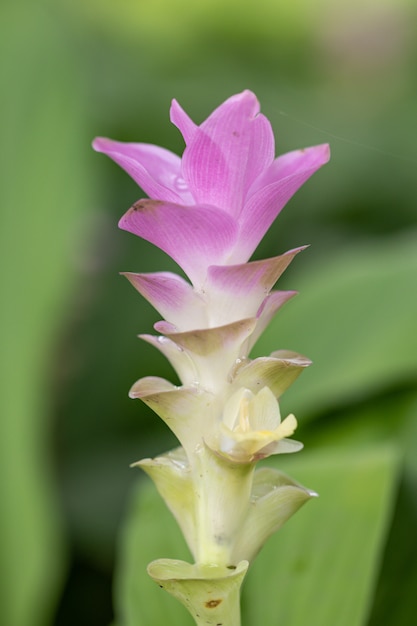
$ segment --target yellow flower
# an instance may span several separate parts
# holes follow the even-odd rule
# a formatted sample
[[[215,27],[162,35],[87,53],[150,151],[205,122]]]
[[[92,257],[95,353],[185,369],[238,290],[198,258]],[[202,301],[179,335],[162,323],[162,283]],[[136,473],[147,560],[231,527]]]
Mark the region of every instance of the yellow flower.
[[[273,454],[295,452],[302,448],[302,443],[286,438],[292,435],[297,427],[297,420],[291,413],[282,422],[278,403],[272,391],[268,387],[264,387],[256,394],[246,388],[242,388],[232,395],[225,405],[217,446],[218,452],[234,461],[241,462],[253,462]]]

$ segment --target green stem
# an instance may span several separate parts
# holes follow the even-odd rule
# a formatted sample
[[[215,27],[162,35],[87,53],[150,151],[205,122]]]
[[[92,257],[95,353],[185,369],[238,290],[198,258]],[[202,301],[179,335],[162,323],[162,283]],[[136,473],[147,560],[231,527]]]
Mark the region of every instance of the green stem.
[[[253,480],[254,464],[233,464],[221,458],[205,446],[196,451],[192,460],[195,495],[196,552],[195,557],[198,564],[216,565],[226,567],[236,565],[232,560],[231,556],[236,538],[243,521],[247,516]]]

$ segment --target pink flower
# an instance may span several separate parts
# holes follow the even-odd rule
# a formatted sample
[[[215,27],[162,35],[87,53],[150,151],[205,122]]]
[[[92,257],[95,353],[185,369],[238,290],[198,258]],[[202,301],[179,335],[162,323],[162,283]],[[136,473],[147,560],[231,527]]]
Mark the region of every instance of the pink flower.
[[[186,145],[182,158],[163,148],[147,144],[122,143],[100,138],[93,143],[95,150],[105,153],[126,170],[151,199],[140,200],[120,219],[120,227],[149,241],[171,256],[189,277],[190,282],[171,272],[125,273],[132,285],[158,310],[163,319],[153,326],[160,335],[140,335],[164,354],[178,374],[180,386],[153,375],[139,379],[128,394],[145,402],[166,422],[181,443],[181,449],[137,463],[150,475],[179,523],[197,564],[228,566],[253,558],[269,535],[282,525],[313,493],[274,470],[254,471],[255,462],[272,454],[297,452],[303,445],[289,438],[298,426],[293,414],[281,420],[278,399],[310,363],[308,358],[288,350],[279,350],[266,357],[249,358],[250,350],[277,310],[296,292],[272,290],[276,282],[303,246],[270,259],[247,262],[276,216],[301,185],[330,158],[327,144],[288,153],[275,159],[274,136],[269,122],[260,112],[255,94],[245,90],[219,107],[198,127],[173,100],[170,119],[182,132]],[[179,566],[176,560],[176,580],[187,579],[191,566]],[[171,568],[173,562],[163,561],[163,567]]]
[[[98,137],[93,144],[95,150],[105,153],[122,167],[152,199],[138,201],[120,220],[120,227],[150,241],[171,256],[187,274],[195,288],[201,288],[206,280],[208,267],[243,264],[247,262],[262,238],[283,207],[304,182],[329,159],[329,148],[327,144],[287,153],[275,159],[274,138],[270,123],[265,116],[259,113],[259,104],[254,94],[247,90],[226,100],[198,127],[174,99],[171,108],[171,120],[182,132],[186,145],[182,158],[161,147],[140,143],[122,143]]]

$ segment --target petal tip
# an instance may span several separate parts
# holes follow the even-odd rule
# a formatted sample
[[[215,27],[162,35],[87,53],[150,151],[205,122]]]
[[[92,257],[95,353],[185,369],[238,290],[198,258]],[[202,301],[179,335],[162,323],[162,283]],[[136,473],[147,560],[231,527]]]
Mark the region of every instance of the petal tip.
[[[316,150],[320,152],[322,158],[323,164],[327,163],[330,160],[331,156],[331,151],[330,146],[327,142],[323,144],[318,144],[320,145],[316,146]]]
[[[134,229],[132,222],[134,220],[134,216],[141,213],[150,212],[157,207],[164,204],[164,202],[159,200],[146,199],[140,199],[133,204],[128,210],[120,219],[118,223],[118,227],[123,230],[126,230],[135,234],[137,234]]]
[[[92,142],[91,144],[93,149],[97,152],[101,152],[103,151],[105,142],[109,140],[103,137],[95,137]]]
[[[249,89],[244,89],[243,91],[233,96],[231,96],[230,100],[237,100],[241,101],[245,100],[257,106],[258,110],[260,107],[259,100],[253,91]]]

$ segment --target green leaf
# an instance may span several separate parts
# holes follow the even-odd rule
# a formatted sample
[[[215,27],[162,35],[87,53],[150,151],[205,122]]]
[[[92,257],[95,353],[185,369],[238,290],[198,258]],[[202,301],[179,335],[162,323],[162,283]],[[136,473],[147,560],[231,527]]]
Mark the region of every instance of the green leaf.
[[[9,626],[44,626],[49,623],[60,589],[66,560],[63,532],[53,480],[51,440],[52,388],[57,378],[51,367],[61,320],[66,312],[64,302],[68,299],[74,274],[80,213],[88,208],[86,169],[84,155],[88,139],[83,132],[83,111],[80,98],[80,83],[76,70],[73,52],[65,39],[64,24],[41,3],[29,2],[3,4],[0,19],[0,41],[2,64],[1,82],[3,89],[1,120],[2,152],[4,160],[0,169],[2,201],[0,235],[1,264],[0,271],[2,301],[0,316],[2,362],[1,366],[0,475],[1,505],[0,528],[0,602],[3,623]]]
[[[417,271],[417,235],[412,233],[400,238],[360,246],[327,256],[325,261],[310,264],[306,258],[300,260],[300,274],[291,279],[291,286],[299,289],[300,295],[277,315],[256,346],[255,355],[270,353],[273,348],[293,349],[306,354],[314,363],[285,394],[283,403],[297,414],[309,415],[387,388],[415,379],[417,368],[417,334],[415,330],[417,315],[417,301],[415,288]]]
[[[307,455],[293,466],[296,470],[296,478],[320,492],[320,498],[307,506],[292,519],[268,542],[249,572],[243,591],[243,625],[248,626],[272,626],[284,624],[288,626],[321,626],[334,623],[340,626],[357,626],[364,623],[372,596],[377,569],[391,512],[397,476],[398,460],[394,450],[385,448],[369,449],[356,456],[352,453]],[[116,581],[116,606],[119,626],[148,625],[191,626],[192,622],[182,607],[150,581],[146,573],[146,563],[160,557],[190,559],[179,531],[152,485],[141,484],[135,496],[121,540],[121,553]]]
[[[416,604],[415,591],[417,587],[417,538],[416,534],[417,522],[417,399],[414,395],[414,401],[404,406],[405,420],[398,416],[403,423],[400,435],[404,443],[403,447],[405,466],[405,471],[398,495],[396,509],[387,543],[377,588],[371,617],[367,626],[377,626],[381,624],[388,626],[412,626],[415,622],[415,610]]]
[[[386,548],[371,614],[368,626],[414,626],[416,619],[417,557],[417,546],[416,529],[417,525],[416,488],[417,484],[404,481],[400,489],[396,510]]]

